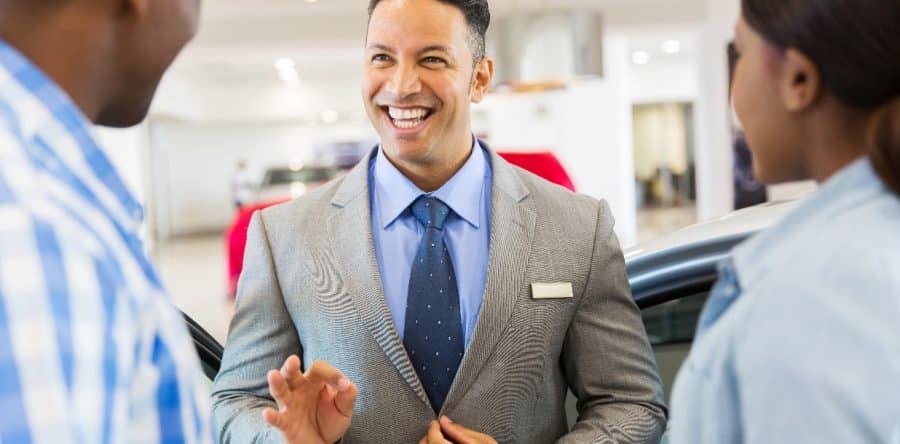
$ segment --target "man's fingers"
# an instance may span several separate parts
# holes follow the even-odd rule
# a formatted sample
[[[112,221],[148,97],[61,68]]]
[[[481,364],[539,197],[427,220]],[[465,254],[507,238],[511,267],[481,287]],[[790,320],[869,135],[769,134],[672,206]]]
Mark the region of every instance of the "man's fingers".
[[[290,391],[286,381],[281,372],[277,370],[270,370],[267,375],[267,379],[270,393],[280,406],[287,404],[290,395]]]
[[[317,387],[327,384],[332,386],[340,392],[348,390],[351,384],[349,380],[344,376],[342,372],[337,369],[326,362],[321,360],[316,360],[309,368],[306,373],[306,379],[311,382]]]
[[[324,383],[329,384],[340,390],[341,381],[347,379],[342,372],[323,360],[315,360],[306,373],[307,380],[317,383]]]
[[[444,434],[458,444],[466,444],[472,442],[471,431],[460,425],[455,423],[446,416],[442,416],[439,421],[440,428]]]
[[[270,408],[265,408],[262,413],[264,420],[270,425],[277,428],[281,429],[281,421],[282,419],[280,414],[274,409]]]
[[[441,429],[441,424],[436,421],[432,421],[429,427],[427,436],[427,440],[428,444],[451,444],[445,439]]]
[[[287,382],[289,389],[297,389],[303,382],[303,376],[300,371],[301,365],[300,359],[296,355],[292,355],[287,358],[280,371]]]
[[[338,389],[334,402],[336,409],[343,415],[349,418],[352,417],[353,410],[357,396],[357,388],[354,383],[349,383],[349,385],[346,389],[342,391]]]

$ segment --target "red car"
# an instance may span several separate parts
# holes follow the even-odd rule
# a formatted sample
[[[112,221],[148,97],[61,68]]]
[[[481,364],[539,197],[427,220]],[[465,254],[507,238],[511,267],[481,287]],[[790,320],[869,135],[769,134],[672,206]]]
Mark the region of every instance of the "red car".
[[[284,197],[242,207],[237,212],[231,224],[224,235],[227,248],[228,274],[228,295],[231,299],[235,298],[238,279],[242,268],[248,227],[252,216],[255,211],[287,201],[292,197]],[[530,152],[524,153],[505,152],[497,154],[512,164],[529,171],[551,182],[564,187],[574,192],[575,188],[568,174],[556,156],[551,152]]]

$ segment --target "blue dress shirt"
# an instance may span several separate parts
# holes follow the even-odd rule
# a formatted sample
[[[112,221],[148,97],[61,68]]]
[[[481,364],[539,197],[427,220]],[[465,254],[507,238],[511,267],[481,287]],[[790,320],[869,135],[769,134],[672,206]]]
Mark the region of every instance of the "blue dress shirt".
[[[720,266],[720,278],[701,315],[693,347],[676,380],[671,400],[670,442],[674,444],[735,443],[900,443],[900,260],[900,200],[881,183],[867,160],[859,160],[834,176],[776,226],[735,249],[732,258]]]
[[[459,171],[444,185],[432,193],[423,192],[405,176],[388,160],[380,148],[369,164],[369,193],[371,208],[371,221],[377,259],[385,297],[398,333],[403,336],[410,275],[412,266],[424,229],[411,213],[409,205],[421,195],[435,196],[454,210],[444,227],[445,239],[457,278],[463,334],[467,346],[475,327],[483,298],[488,264],[492,174],[489,154],[475,139],[472,153]]]

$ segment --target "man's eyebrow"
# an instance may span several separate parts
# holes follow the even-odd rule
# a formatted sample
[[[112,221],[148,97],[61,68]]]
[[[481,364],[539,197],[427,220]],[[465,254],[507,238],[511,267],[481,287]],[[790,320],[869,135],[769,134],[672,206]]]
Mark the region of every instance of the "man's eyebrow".
[[[386,45],[375,43],[376,44],[369,45],[367,49],[370,50],[381,50],[387,52],[394,52],[394,50]]]
[[[419,54],[421,54],[434,51],[443,52],[449,54],[453,53],[452,52],[450,48],[446,46],[440,45],[431,45],[424,48],[419,51]]]

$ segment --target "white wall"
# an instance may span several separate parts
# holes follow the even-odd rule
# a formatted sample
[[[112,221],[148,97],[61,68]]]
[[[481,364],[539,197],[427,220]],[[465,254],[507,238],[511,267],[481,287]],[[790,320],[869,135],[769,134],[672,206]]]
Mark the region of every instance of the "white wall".
[[[733,37],[733,27],[739,15],[739,0],[707,0],[707,18],[698,40],[700,47],[698,58],[699,73],[698,82],[699,94],[695,114],[698,211],[701,220],[717,217],[728,213],[733,207],[733,162],[730,108],[728,97],[728,71],[727,44]]]
[[[629,72],[631,99],[634,104],[645,104],[675,102],[682,102],[693,103],[697,99],[699,86],[698,79],[698,67],[695,58],[685,58],[676,60],[655,60],[645,65],[631,65]]]
[[[122,178],[130,192],[141,202],[145,202],[146,196],[144,185],[145,178],[143,156],[146,140],[146,127],[141,126],[125,129],[118,129],[103,127],[96,127],[95,131],[100,145]]]
[[[148,127],[145,123],[134,127],[125,129],[118,129],[103,127],[96,127],[95,132],[99,144],[107,155],[130,192],[144,206],[144,222],[138,232],[148,250],[153,248],[153,237],[148,235],[154,231],[154,220],[152,216],[154,209],[154,196],[152,190],[153,178],[150,172],[150,155]]]
[[[617,221],[616,230],[624,245],[632,244],[636,237],[636,216],[632,143],[631,100],[627,79],[628,65],[628,46],[626,38],[610,37],[604,41],[605,76],[601,79],[571,83],[565,90],[533,94],[495,94],[475,109],[477,114],[484,117],[484,122],[477,122],[475,131],[486,131],[493,148],[508,150],[553,149],[570,173],[579,193],[607,200]]]
[[[154,115],[190,122],[223,124],[232,123],[303,121],[319,122],[322,111],[337,111],[344,121],[350,120],[358,123],[365,119],[365,112],[360,94],[360,70],[344,68],[326,79],[302,80],[299,87],[292,89],[276,82],[257,81],[240,83],[218,82],[203,83],[201,79],[194,78],[189,80],[175,73],[167,76],[154,103]]]
[[[284,165],[296,158],[309,162],[315,161],[313,148],[322,142],[366,139],[371,137],[364,127],[352,126],[314,127],[286,124],[248,124],[204,125],[158,121],[151,124],[154,174],[156,181],[158,236],[163,239],[173,236],[222,231],[229,224],[234,213],[230,189],[230,181],[239,159],[247,159],[249,170],[260,177],[267,166]]]

